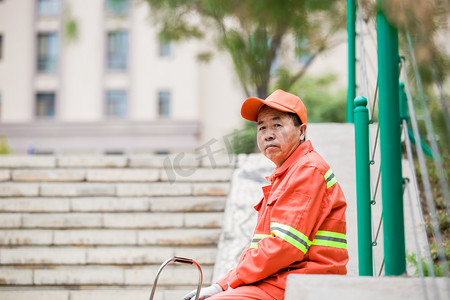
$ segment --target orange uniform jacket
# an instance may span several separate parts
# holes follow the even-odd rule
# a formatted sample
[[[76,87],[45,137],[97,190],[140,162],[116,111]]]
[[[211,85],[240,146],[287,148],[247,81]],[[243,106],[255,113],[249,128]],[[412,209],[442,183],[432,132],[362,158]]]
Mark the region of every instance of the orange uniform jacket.
[[[280,167],[276,168],[268,178],[272,184],[263,188],[264,198],[254,207],[258,212],[257,224],[251,244],[243,252],[237,267],[233,269],[222,279],[217,282],[224,290],[250,284],[256,285],[276,299],[283,299],[287,275],[292,274],[346,274],[346,265],[348,261],[348,256],[346,238],[346,221],[345,217],[346,203],[344,195],[330,167],[324,160],[313,148],[310,141],[304,141]]]

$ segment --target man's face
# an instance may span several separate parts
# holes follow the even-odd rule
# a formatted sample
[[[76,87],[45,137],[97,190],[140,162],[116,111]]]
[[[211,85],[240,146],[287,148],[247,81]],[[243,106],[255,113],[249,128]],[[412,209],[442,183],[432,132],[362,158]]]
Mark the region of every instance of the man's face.
[[[302,142],[305,136],[306,124],[296,127],[291,117],[285,112],[280,111],[267,106],[263,106],[258,114],[257,123],[257,143],[260,150],[264,155],[275,163],[277,167],[280,167]]]

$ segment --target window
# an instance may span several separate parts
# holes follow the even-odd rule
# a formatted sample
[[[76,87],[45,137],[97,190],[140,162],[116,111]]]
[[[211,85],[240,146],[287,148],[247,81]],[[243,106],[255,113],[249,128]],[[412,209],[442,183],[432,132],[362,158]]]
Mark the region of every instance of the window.
[[[36,107],[35,114],[36,112],[36,117],[41,118],[54,118],[55,114],[55,93],[51,92],[46,92],[48,93],[37,93],[36,98]]]
[[[107,117],[118,118],[122,118],[126,117],[127,113],[127,92],[122,90],[112,90],[106,92],[106,110],[105,112]]]
[[[158,115],[161,117],[169,117],[170,115],[170,108],[171,96],[171,92],[166,90],[162,91],[159,91],[158,94]]]
[[[130,5],[130,1],[128,0],[106,0],[106,8],[108,12],[108,13],[116,15],[125,15],[129,13]]]
[[[159,56],[162,57],[167,57],[171,55],[172,42],[164,42],[164,41],[160,39],[159,42]]]
[[[38,0],[37,3],[37,12],[39,16],[56,16],[60,14],[61,2],[61,0]]]
[[[128,31],[116,31],[108,33],[108,52],[107,56],[108,62],[107,62],[109,70],[122,70],[126,69],[127,65],[128,47]]]
[[[37,64],[38,66],[38,71],[45,72],[55,72],[57,68],[58,56],[58,37],[57,33],[44,33],[38,35],[38,54],[37,52],[38,60]]]

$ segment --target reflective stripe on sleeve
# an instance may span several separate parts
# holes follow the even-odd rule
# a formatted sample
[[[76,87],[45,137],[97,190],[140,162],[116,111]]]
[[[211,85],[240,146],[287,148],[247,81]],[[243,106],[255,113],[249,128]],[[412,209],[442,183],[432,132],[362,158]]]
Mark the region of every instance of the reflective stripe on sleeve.
[[[294,228],[283,224],[272,222],[270,226],[271,231],[272,235],[276,236],[284,240],[297,248],[304,253],[306,253],[311,245],[311,241],[305,235]]]
[[[328,231],[317,231],[316,235],[312,243],[312,245],[316,245],[332,247],[336,248],[347,249],[347,243],[346,236],[345,234]]]
[[[334,185],[337,181],[335,176],[332,170],[330,169],[325,173],[324,178],[327,185],[327,189]]]
[[[258,242],[265,238],[266,237],[272,236],[268,234],[255,234],[252,239],[252,241],[250,247],[251,248],[258,248]]]

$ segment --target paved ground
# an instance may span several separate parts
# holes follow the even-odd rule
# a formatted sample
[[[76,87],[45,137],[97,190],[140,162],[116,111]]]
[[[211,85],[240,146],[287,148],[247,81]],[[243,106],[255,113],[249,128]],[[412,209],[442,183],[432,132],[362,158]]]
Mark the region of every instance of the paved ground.
[[[389,277],[378,278],[368,277],[349,277],[337,276],[315,275],[293,275],[288,278],[288,287],[286,291],[286,300],[311,300],[322,299],[345,300],[361,299],[368,300],[392,300],[405,299],[412,300],[435,299],[448,299],[449,294],[450,278],[433,278]]]

